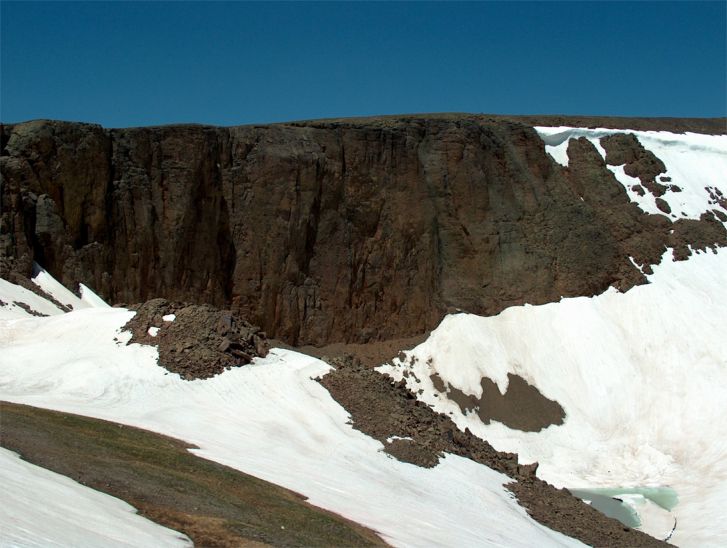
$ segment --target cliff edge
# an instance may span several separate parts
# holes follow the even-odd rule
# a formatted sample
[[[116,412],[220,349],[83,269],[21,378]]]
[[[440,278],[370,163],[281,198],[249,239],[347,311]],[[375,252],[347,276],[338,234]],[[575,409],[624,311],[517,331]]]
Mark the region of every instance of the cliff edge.
[[[69,287],[83,282],[111,302],[137,302],[156,297],[232,308],[263,328],[269,335],[297,345],[378,340],[415,335],[435,327],[444,314],[457,309],[488,316],[513,305],[546,303],[565,297],[598,294],[613,285],[622,291],[645,281],[642,270],[659,261],[667,246],[683,258],[696,249],[727,244],[727,232],[718,212],[707,212],[697,221],[644,212],[631,199],[593,143],[585,138],[569,140],[567,167],[555,162],[532,125],[587,125],[725,134],[725,120],[689,120],[505,117],[465,115],[422,115],[232,127],[186,126],[116,129],[78,123],[39,121],[2,125],[0,275],[28,274],[36,261]],[[633,138],[603,139],[609,155],[623,159],[650,191],[659,192],[659,165]]]

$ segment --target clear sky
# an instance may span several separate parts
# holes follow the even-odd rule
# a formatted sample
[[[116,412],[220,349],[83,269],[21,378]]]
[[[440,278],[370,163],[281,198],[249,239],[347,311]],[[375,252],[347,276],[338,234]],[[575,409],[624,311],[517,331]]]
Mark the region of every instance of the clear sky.
[[[328,117],[425,112],[542,113],[645,116],[723,116],[727,115],[726,2],[706,2],[366,3],[183,3],[160,2],[72,3],[7,2],[1,1],[0,119],[5,122],[47,118],[95,122],[110,127],[190,122],[230,125]]]

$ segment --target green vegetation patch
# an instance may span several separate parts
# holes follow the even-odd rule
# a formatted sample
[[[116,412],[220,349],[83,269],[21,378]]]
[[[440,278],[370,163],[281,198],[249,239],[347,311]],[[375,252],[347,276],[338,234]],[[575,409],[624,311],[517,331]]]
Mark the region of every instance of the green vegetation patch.
[[[0,445],[20,454],[24,460],[69,477],[92,488],[122,499],[137,508],[140,514],[156,522],[186,534],[199,546],[241,546],[264,545],[287,546],[381,546],[386,544],[371,531],[334,514],[308,504],[301,495],[230,468],[196,456],[188,451],[191,446],[177,440],[135,428],[101,420],[4,402],[0,402]]]

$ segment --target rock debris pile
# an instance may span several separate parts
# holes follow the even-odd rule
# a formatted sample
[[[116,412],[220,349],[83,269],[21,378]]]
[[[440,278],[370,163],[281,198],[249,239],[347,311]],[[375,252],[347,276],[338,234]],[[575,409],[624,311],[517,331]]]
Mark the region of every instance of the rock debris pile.
[[[253,358],[266,356],[269,348],[265,333],[230,311],[218,309],[209,305],[194,305],[170,302],[164,299],[153,299],[142,304],[129,306],[136,314],[125,327],[133,334],[131,342],[157,346],[159,351],[159,364],[187,380],[210,378],[232,367],[243,366],[251,362]]]

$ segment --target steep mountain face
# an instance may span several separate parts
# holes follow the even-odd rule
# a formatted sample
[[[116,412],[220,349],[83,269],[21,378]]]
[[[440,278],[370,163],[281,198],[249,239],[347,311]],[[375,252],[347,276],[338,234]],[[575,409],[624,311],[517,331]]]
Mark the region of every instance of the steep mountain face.
[[[659,261],[666,246],[674,248],[677,256],[686,257],[692,249],[727,244],[720,204],[697,219],[678,219],[642,211],[605,162],[626,164],[630,176],[640,177],[647,192],[660,192],[662,167],[633,138],[603,139],[607,159],[586,137],[568,141],[568,166],[559,165],[548,153],[531,120],[461,116],[312,122],[225,128],[186,126],[109,130],[94,125],[39,121],[2,127],[2,203],[0,265],[6,278],[14,271],[28,274],[35,260],[69,287],[81,281],[112,302],[136,302],[156,297],[230,307],[275,336],[295,344],[322,344],[335,341],[360,342],[413,335],[434,327],[446,312],[458,309],[489,316],[515,304],[552,302],[563,296],[594,295],[613,285],[623,290],[645,281],[642,270]],[[724,121],[706,122],[709,134]]]

